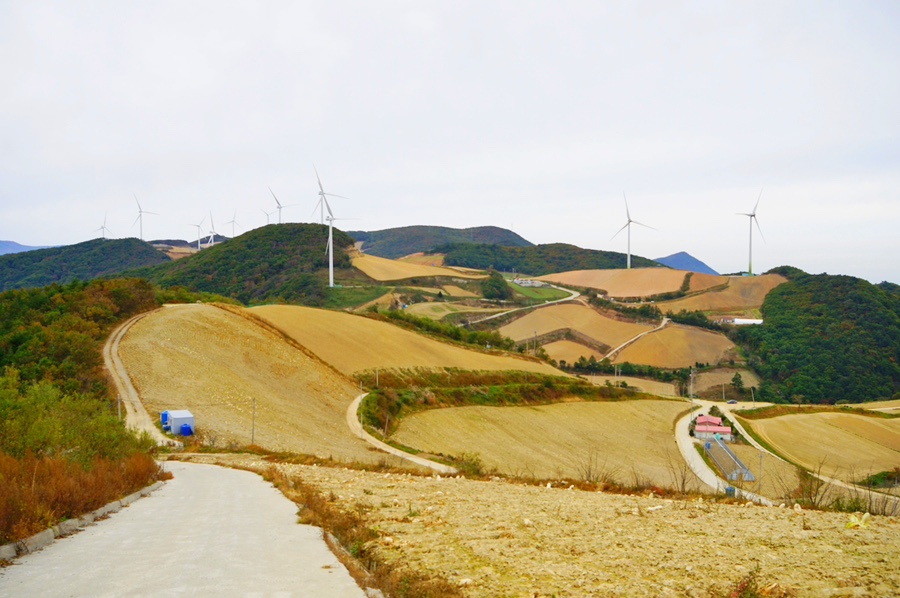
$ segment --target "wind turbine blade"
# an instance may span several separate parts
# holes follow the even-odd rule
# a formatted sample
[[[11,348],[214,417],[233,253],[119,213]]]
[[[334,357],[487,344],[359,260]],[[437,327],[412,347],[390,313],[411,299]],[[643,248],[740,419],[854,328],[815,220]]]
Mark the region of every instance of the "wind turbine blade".
[[[135,220],[132,225],[132,228],[140,219],[141,221],[141,217],[142,213],[139,213],[139,214]]]
[[[631,222],[642,226],[652,230],[659,230],[653,227],[642,223],[637,221],[632,220]]]
[[[325,193],[319,176],[316,168],[314,164],[314,169],[317,179],[318,185],[320,189],[321,195]]]
[[[753,219],[755,222],[760,235],[765,242],[765,238],[762,232],[757,218],[754,215]]]
[[[631,220],[629,208],[627,202],[627,198],[625,194],[625,192],[623,192],[623,198],[625,202],[627,219],[628,219],[629,223]]]
[[[762,188],[761,190],[756,203],[752,212],[752,213],[755,217],[757,207],[758,207],[761,197],[763,190]]]
[[[333,214],[330,205],[325,196],[322,197],[330,219],[333,219]]]
[[[612,236],[610,240],[612,240],[620,233],[626,228],[630,225],[631,221],[629,221]]]
[[[279,201],[270,187],[268,187],[272,195],[276,202],[279,207],[282,207]]]
[[[332,197],[340,198],[349,200],[350,198],[343,196],[342,196],[335,194],[329,193],[325,193],[325,195]]]
[[[323,196],[320,196],[319,200],[315,206],[313,211],[311,212],[311,216],[314,216],[316,211],[320,209],[321,203],[322,205]]]
[[[136,196],[136,194],[133,194],[136,202],[139,208],[139,212],[143,211],[142,210],[141,206]]]

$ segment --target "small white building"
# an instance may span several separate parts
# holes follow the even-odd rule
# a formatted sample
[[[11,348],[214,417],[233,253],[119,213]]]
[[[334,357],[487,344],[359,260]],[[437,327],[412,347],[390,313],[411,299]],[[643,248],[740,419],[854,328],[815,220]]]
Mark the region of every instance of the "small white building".
[[[194,417],[190,411],[186,410],[171,410],[167,412],[168,414],[168,424],[173,435],[193,435],[195,431],[195,426]],[[189,425],[190,433],[188,434],[182,432],[186,430],[185,425]]]

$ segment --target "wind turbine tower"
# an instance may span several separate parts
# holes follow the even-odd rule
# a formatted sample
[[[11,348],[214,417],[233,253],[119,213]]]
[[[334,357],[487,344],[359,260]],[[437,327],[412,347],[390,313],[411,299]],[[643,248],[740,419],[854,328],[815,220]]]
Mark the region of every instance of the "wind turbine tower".
[[[107,220],[107,216],[105,212],[103,223],[101,227],[97,229],[95,229],[95,233],[97,231],[101,231],[103,239],[107,238],[105,236],[107,232],[112,232],[107,228],[106,224]]]
[[[214,246],[215,242],[216,231],[214,227],[214,222],[212,213],[210,212],[211,227],[210,231],[210,235],[207,241],[207,247]]]
[[[144,214],[159,215],[155,213],[143,210],[135,194],[135,200],[139,209],[137,218],[133,224],[139,222],[140,224],[139,231],[140,229],[140,238],[143,242],[142,222],[142,218]]]
[[[235,225],[240,224],[236,222],[236,210],[235,210],[233,215],[233,219],[225,224],[231,224],[232,226],[232,238],[234,238],[235,234]]]
[[[205,220],[205,216],[198,224],[189,224],[189,226],[196,227],[197,231],[197,250],[200,251],[201,249],[201,241],[202,237],[201,228]]]
[[[627,202],[627,198],[623,191],[623,197],[625,201],[627,220],[625,224],[616,233],[611,239],[612,240],[623,230],[627,229],[627,260],[626,269],[631,269],[630,231],[632,223],[654,230],[658,230],[652,227],[634,220],[630,216],[630,211]]]
[[[275,200],[276,201],[278,216],[278,224],[282,224],[282,220],[281,213],[283,208],[287,207],[291,207],[297,204],[281,204],[277,197],[272,190],[270,186],[269,188],[270,192]],[[267,220],[269,214],[267,212]]]
[[[753,225],[755,220],[758,231],[762,239],[764,239],[756,214],[763,190],[761,190],[756,203],[753,209],[750,213],[738,213],[736,214],[749,217],[749,249],[748,272],[749,277],[753,275],[752,262],[752,247]]]

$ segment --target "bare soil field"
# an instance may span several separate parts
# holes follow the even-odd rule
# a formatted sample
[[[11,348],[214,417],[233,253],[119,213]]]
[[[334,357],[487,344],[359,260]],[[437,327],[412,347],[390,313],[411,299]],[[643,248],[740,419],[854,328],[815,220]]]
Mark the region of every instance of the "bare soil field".
[[[688,367],[698,362],[714,364],[718,363],[736,348],[734,344],[724,335],[696,328],[677,325],[670,325],[661,330],[644,336],[621,351],[613,361],[617,363],[628,362],[659,367],[674,368]]]
[[[728,277],[728,286],[721,290],[709,292],[667,302],[661,302],[657,305],[663,312],[672,311],[676,313],[681,310],[724,312],[735,310],[743,310],[758,309],[762,304],[767,293],[777,286],[787,281],[783,276],[772,274],[750,277]]]
[[[384,322],[377,321],[356,315],[305,307],[273,305],[251,308],[250,312],[273,325],[328,364],[347,375],[377,368],[451,367],[475,370],[517,370],[562,375],[562,373],[547,364],[511,355],[483,353],[443,343]]]
[[[694,388],[696,392],[701,392],[714,387],[719,387],[723,384],[730,387],[734,374],[740,372],[745,389],[752,387],[759,387],[760,381],[757,375],[750,370],[739,369],[724,367],[702,372],[695,376],[694,383]]]
[[[486,278],[484,272],[478,272],[454,269],[445,267],[438,267],[382,258],[370,255],[361,254],[351,259],[352,265],[374,280],[381,282],[402,280],[412,278],[423,277]]]
[[[120,344],[119,354],[146,408],[154,417],[163,410],[188,409],[194,414],[197,428],[220,446],[250,444],[253,424],[253,400],[256,399],[255,443],[271,450],[285,450],[341,459],[376,462],[385,455],[372,452],[364,442],[351,436],[345,421],[345,410],[358,393],[354,384],[316,359],[292,347],[276,334],[235,313],[209,305],[190,304],[165,307],[147,316],[132,326]]]
[[[428,302],[414,304],[409,306],[406,311],[416,316],[427,317],[436,320],[440,320],[447,315],[453,313],[491,314],[506,310],[504,308],[494,309],[467,306],[462,304],[449,302]]]
[[[563,360],[570,364],[575,363],[581,357],[588,359],[592,356],[598,360],[602,360],[604,355],[591,348],[576,342],[567,340],[561,340],[542,345],[542,347],[552,359],[558,362]]]
[[[900,594],[900,518],[873,516],[867,528],[847,528],[848,514],[808,511],[798,515],[791,509],[732,505],[696,500],[668,500],[645,495],[630,496],[516,484],[503,480],[477,481],[460,478],[421,477],[299,465],[278,465],[280,469],[312,485],[345,509],[365,512],[370,527],[380,530],[371,547],[389,560],[404,563],[412,569],[441,576],[457,584],[470,598],[575,596],[706,597],[714,584],[724,595],[758,566],[759,588],[768,588],[767,596],[792,595],[800,598],[826,596],[887,596]],[[243,465],[264,470],[271,464],[245,459]]]
[[[457,298],[472,298],[479,297],[479,295],[455,285],[445,285],[443,288],[444,292],[452,297]]]
[[[404,257],[398,258],[398,261],[421,265],[432,266],[444,266],[444,262],[445,254],[439,254],[427,255],[422,252],[418,252]]]
[[[521,341],[530,338],[536,333],[540,335],[566,328],[576,330],[597,341],[611,347],[616,347],[639,334],[654,328],[649,325],[617,320],[605,317],[590,307],[579,303],[565,303],[536,309],[500,328],[498,332],[517,341]]]
[[[812,413],[781,416],[757,420],[742,420],[742,424],[751,428],[787,458],[809,469],[816,470],[822,465],[822,472],[829,476],[848,481],[860,479],[869,474],[892,469],[900,464],[900,419],[884,419],[844,413]]]
[[[495,407],[473,406],[427,410],[404,418],[392,439],[419,450],[447,455],[478,453],[487,468],[506,474],[538,478],[586,478],[592,476],[607,476],[619,483],[630,484],[636,478],[661,486],[674,486],[672,467],[679,467],[684,463],[674,440],[673,429],[676,418],[687,411],[688,405],[681,401],[636,400],[613,402],[576,402],[524,407]],[[688,474],[697,489],[699,485],[692,473]]]
[[[615,270],[579,270],[546,275],[535,279],[560,284],[565,286],[582,287],[605,290],[610,297],[641,297],[676,291],[681,288],[687,272],[665,268],[637,268],[629,270],[625,269]],[[702,281],[698,280],[698,284],[703,285]]]
[[[679,398],[674,384],[660,381],[634,377],[624,376],[601,376],[599,375],[586,377],[594,384],[599,385],[604,385],[608,382],[614,386],[624,381],[629,387],[633,387],[643,392],[663,397],[672,397]]]

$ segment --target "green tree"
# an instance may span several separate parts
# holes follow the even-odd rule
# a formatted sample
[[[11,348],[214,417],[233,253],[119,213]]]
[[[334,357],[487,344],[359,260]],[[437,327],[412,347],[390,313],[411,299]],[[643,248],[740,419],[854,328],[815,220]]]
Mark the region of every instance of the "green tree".
[[[744,383],[740,372],[736,372],[731,380],[731,384],[735,390],[739,392],[743,392],[744,388]]]
[[[485,299],[493,299],[504,300],[512,297],[512,291],[501,274],[495,270],[491,270],[487,279],[482,282],[482,293]]]

